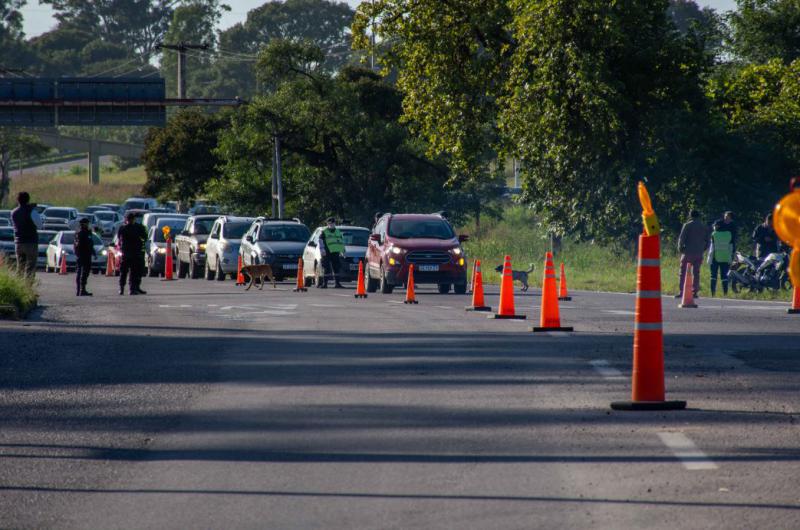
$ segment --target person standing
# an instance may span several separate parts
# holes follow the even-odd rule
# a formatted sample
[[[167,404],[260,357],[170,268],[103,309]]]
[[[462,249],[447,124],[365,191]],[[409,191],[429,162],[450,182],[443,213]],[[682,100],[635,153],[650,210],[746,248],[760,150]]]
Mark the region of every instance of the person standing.
[[[723,294],[727,296],[728,290],[728,274],[733,255],[732,233],[725,228],[722,221],[719,220],[714,223],[714,230],[711,235],[711,246],[708,255],[708,262],[710,266],[710,285],[711,297],[715,296],[717,284],[717,275],[720,275],[722,284]]]
[[[11,216],[14,229],[15,249],[18,271],[23,272],[31,279],[35,277],[38,253],[38,232],[36,224],[33,217],[36,205],[30,203],[30,196],[28,192],[23,191],[18,194],[17,201],[19,206],[12,211]]]
[[[700,266],[701,268],[704,253],[709,246],[710,240],[709,230],[706,224],[701,221],[699,211],[695,210],[691,210],[690,215],[690,221],[684,224],[680,233],[678,244],[678,248],[681,255],[680,262],[679,286],[680,292],[674,298],[682,298],[687,266],[691,264],[693,275],[693,295],[697,298],[700,285]]]
[[[772,215],[771,213],[766,216],[764,223],[757,226],[753,233],[752,237],[755,244],[755,256],[759,261],[764,259],[771,253],[778,251],[778,238],[773,227],[772,220]]]
[[[344,257],[345,251],[344,239],[342,233],[335,225],[335,219],[331,217],[326,220],[327,226],[321,233],[320,240],[322,244],[323,260],[323,269],[325,276],[322,287],[326,289],[328,281],[327,265],[329,265],[335,282],[335,288],[343,288],[340,282],[341,259]]]
[[[126,223],[118,230],[118,238],[122,255],[120,267],[119,294],[123,296],[126,280],[130,273],[129,288],[129,295],[147,294],[141,288],[141,280],[144,270],[144,244],[147,238],[147,233],[144,227],[136,221],[135,213],[129,211],[126,215]]]
[[[92,294],[86,290],[86,286],[92,265],[92,261],[96,254],[94,246],[93,234],[89,228],[89,222],[88,218],[82,218],[79,223],[79,229],[75,234],[74,245],[74,249],[76,257],[76,296],[92,296]]]
[[[735,254],[737,241],[738,227],[734,219],[734,215],[732,211],[726,211],[721,219],[719,219],[713,224],[721,223],[720,231],[727,231],[731,233],[732,255]]]

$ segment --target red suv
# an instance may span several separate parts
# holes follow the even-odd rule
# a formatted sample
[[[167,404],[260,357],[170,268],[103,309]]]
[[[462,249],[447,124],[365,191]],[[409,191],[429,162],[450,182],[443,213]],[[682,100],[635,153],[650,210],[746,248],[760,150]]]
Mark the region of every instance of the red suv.
[[[414,264],[414,276],[415,284],[437,284],[440,293],[447,294],[452,284],[456,294],[464,294],[467,289],[467,274],[466,257],[460,243],[467,240],[467,236],[457,236],[448,221],[441,214],[383,214],[373,228],[366,254],[365,281],[367,292],[375,292],[380,288],[382,293],[391,293],[394,287],[406,283],[409,264]]]

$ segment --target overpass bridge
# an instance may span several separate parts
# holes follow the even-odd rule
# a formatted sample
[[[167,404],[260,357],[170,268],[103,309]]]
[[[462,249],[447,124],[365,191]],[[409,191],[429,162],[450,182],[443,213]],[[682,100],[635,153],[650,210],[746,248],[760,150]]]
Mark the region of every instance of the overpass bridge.
[[[55,149],[83,153],[87,153],[88,175],[89,184],[98,184],[100,180],[100,165],[99,160],[101,155],[110,155],[122,157],[139,159],[144,151],[144,146],[139,144],[132,144],[102,140],[78,138],[61,135],[55,132],[46,132],[32,131],[31,133],[36,136],[47,146]]]

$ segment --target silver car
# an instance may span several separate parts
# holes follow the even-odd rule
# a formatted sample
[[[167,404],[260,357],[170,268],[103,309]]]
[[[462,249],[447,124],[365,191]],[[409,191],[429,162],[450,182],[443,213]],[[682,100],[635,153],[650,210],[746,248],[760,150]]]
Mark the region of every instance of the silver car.
[[[222,216],[214,223],[206,243],[205,276],[207,280],[217,279],[222,282],[228,274],[235,276],[237,272],[240,245],[243,236],[255,219],[250,217]]]
[[[299,258],[301,257],[310,233],[307,227],[298,220],[278,220],[259,217],[253,223],[245,235],[240,247],[243,265],[258,264],[262,263],[271,265],[274,274],[278,282],[289,276],[296,276]]]
[[[49,244],[58,232],[46,230],[38,230],[38,245],[37,266],[43,269],[46,265],[47,259],[47,251]]]
[[[60,226],[62,230],[77,230],[79,222],[78,211],[76,208],[64,207],[48,207],[42,214],[42,220],[45,226]]]
[[[185,220],[181,218],[173,218],[165,217],[158,220],[155,226],[150,228],[147,241],[145,243],[145,261],[147,269],[147,276],[153,277],[165,274],[167,246],[163,231],[165,226],[169,226],[170,230],[170,236],[173,241],[173,246],[175,236],[179,234],[185,224]]]
[[[143,226],[149,231],[152,228],[157,225],[158,220],[166,218],[175,219],[182,219],[185,223],[185,220],[190,216],[186,214],[171,213],[167,212],[149,212],[144,214],[142,221]]]
[[[122,222],[122,218],[119,213],[109,210],[100,210],[93,213],[100,233],[103,238],[111,239]]]
[[[364,260],[370,234],[370,230],[364,227],[350,226],[338,226],[337,228],[341,231],[345,245],[345,257],[341,260],[340,281],[353,281],[357,279],[359,262]],[[324,274],[322,267],[323,261],[319,239],[325,226],[316,229],[307,243],[303,254],[304,278],[309,286],[313,280],[316,286],[323,284]]]
[[[75,268],[76,262],[76,257],[74,252],[75,232],[71,231],[60,231],[53,237],[48,245],[46,252],[45,272],[54,272],[59,270],[61,263],[61,259],[66,258],[67,269]],[[105,269],[107,256],[107,249],[98,235],[92,234],[96,256],[93,257],[92,264],[92,270],[96,273]]]
[[[5,262],[14,261],[15,259],[15,251],[14,232],[12,227],[0,227],[0,254]]]

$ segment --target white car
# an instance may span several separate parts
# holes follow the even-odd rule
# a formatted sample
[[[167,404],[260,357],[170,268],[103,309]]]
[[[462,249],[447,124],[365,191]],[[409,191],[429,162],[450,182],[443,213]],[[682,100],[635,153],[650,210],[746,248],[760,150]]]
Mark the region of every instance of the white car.
[[[250,217],[221,216],[214,223],[206,243],[205,276],[207,280],[217,279],[222,282],[229,273],[234,278],[238,271],[239,250],[242,238],[255,219]]]
[[[298,263],[310,234],[309,229],[297,219],[292,220],[288,219],[278,220],[259,217],[252,224],[241,243],[240,249],[243,265],[262,264],[270,264],[277,281],[282,281],[285,277],[296,276],[298,267]]]
[[[165,212],[149,212],[145,213],[142,219],[142,225],[149,231],[152,227],[156,226],[159,220],[164,218],[177,219],[182,219],[185,223],[185,220],[190,216],[186,214],[173,213]]]
[[[345,257],[341,260],[340,281],[356,281],[358,272],[359,262],[365,259],[370,234],[370,230],[364,227],[350,226],[338,226],[337,228],[341,231],[345,245]],[[323,261],[319,239],[321,234],[325,227],[318,227],[308,241],[303,253],[304,279],[309,286],[313,283],[318,286],[322,285],[324,276],[322,268]]]
[[[49,207],[43,211],[41,215],[43,224],[53,229],[58,226],[63,230],[77,230],[79,222],[78,211],[76,208],[66,207]]]
[[[75,232],[71,231],[60,231],[53,237],[48,245],[46,252],[45,269],[46,272],[56,272],[60,269],[61,259],[65,256],[68,269],[74,269],[76,262],[76,257],[74,251]],[[96,234],[92,234],[96,256],[92,259],[92,270],[96,273],[105,269],[107,256],[107,250],[100,237]]]
[[[120,211],[123,215],[128,209],[147,210],[158,207],[158,202],[155,198],[135,197],[130,197],[120,206]]]
[[[149,229],[147,241],[145,243],[145,262],[148,276],[153,277],[166,274],[166,239],[164,238],[163,229],[166,225],[170,227],[170,236],[174,244],[174,239],[181,231],[185,224],[185,218],[176,218],[164,217],[157,220],[156,225]],[[176,266],[173,262],[173,271]]]

